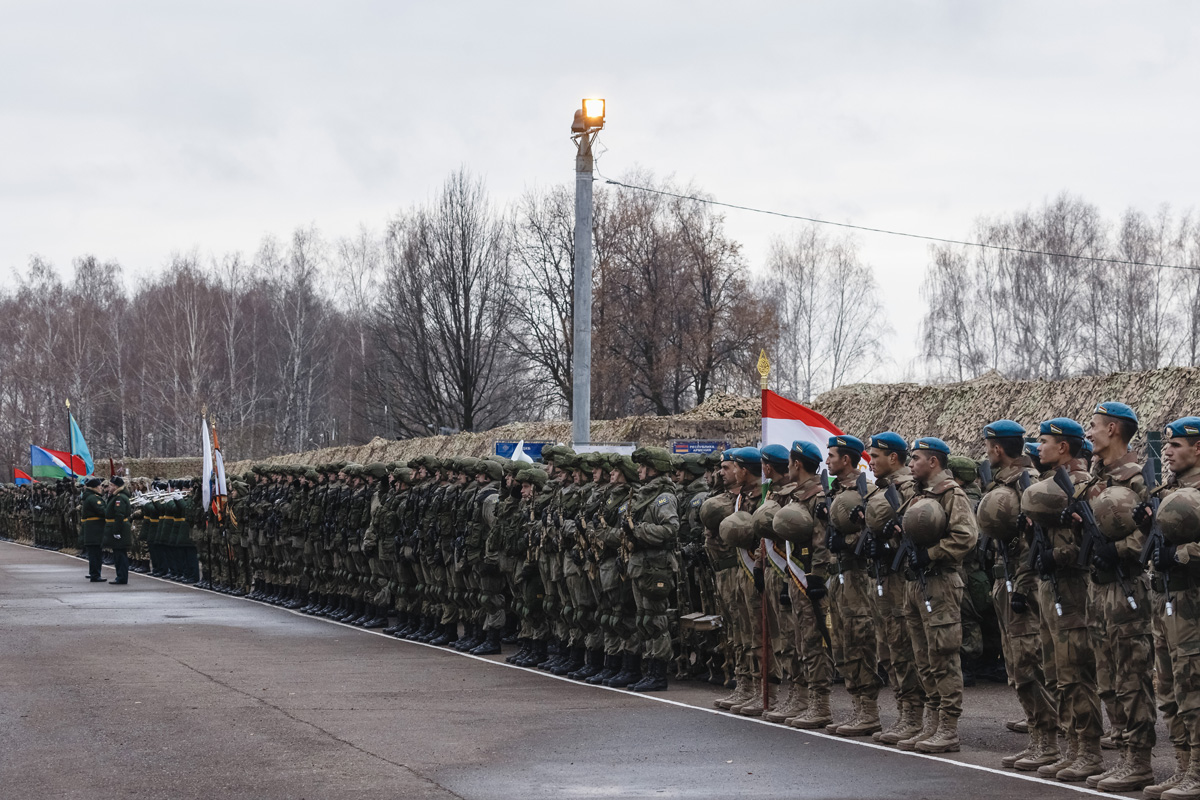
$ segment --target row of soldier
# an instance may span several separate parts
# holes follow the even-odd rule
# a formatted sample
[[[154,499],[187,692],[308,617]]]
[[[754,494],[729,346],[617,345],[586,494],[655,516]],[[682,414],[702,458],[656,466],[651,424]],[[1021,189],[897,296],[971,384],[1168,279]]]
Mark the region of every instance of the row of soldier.
[[[833,437],[825,449],[808,442],[729,450],[719,456],[673,457],[660,448],[640,448],[632,458],[546,447],[545,467],[503,460],[422,457],[406,464],[259,466],[232,482],[229,513],[202,528],[198,498],[168,494],[169,518],[194,525],[190,545],[205,565],[203,584],[399,635],[481,654],[498,653],[505,639],[520,644],[508,660],[595,683],[651,691],[665,688],[670,664],[678,675],[729,669],[737,683],[717,706],[795,726],[860,737],[930,754],[958,750],[965,561],[973,559],[993,572],[992,601],[1001,628],[1005,666],[1025,716],[1029,745],[1003,765],[1117,792],[1143,788],[1149,797],[1199,798],[1200,697],[1195,647],[1200,580],[1187,565],[1200,551],[1200,418],[1183,418],[1167,426],[1164,456],[1171,478],[1160,485],[1128,449],[1137,428],[1136,413],[1121,403],[1102,403],[1088,425],[1061,418],[1040,423],[1036,444],[1017,423],[1002,419],[985,427],[981,487],[955,469],[945,442],[929,436],[910,444],[894,433]],[[1151,670],[1157,670],[1157,703],[1168,724],[1178,770],[1163,783],[1151,785],[1156,695]],[[725,627],[716,634],[687,633],[677,623],[688,610],[719,614]],[[854,703],[850,719],[833,721],[828,697],[839,674]],[[898,714],[886,730],[879,720],[878,696],[886,681],[892,688]],[[1120,759],[1106,768],[1100,750],[1105,711]],[[164,522],[150,494],[140,501],[141,528]],[[186,566],[171,570],[151,548],[151,566],[189,580]]]

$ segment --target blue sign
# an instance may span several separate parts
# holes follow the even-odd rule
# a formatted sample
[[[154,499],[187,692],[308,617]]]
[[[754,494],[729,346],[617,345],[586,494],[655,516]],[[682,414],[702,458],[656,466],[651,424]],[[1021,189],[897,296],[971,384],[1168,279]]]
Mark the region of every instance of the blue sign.
[[[552,442],[531,442],[527,441],[523,443],[523,452],[535,461],[541,462],[541,452],[544,447],[555,443]],[[496,455],[511,459],[519,442],[513,441],[495,441],[494,451]]]
[[[689,440],[675,440],[672,443],[671,453],[678,455],[682,455],[691,453],[706,454],[712,453],[722,449],[727,449],[731,446],[729,442],[723,441]]]

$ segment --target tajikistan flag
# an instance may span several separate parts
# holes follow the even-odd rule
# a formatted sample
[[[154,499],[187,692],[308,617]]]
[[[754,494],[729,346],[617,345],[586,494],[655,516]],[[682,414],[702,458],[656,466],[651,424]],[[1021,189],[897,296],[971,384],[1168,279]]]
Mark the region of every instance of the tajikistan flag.
[[[34,480],[57,480],[63,478],[72,478],[87,474],[86,464],[80,456],[31,445],[31,470]]]
[[[779,444],[790,450],[796,440],[808,441],[816,445],[822,453],[826,453],[830,437],[842,435],[843,431],[822,415],[805,406],[765,389],[762,392],[762,445]],[[864,452],[863,465],[869,460]]]

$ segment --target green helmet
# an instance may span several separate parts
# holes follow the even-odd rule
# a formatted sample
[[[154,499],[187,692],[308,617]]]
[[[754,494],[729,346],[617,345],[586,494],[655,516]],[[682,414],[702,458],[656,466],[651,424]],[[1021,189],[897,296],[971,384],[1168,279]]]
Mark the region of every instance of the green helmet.
[[[473,476],[479,471],[479,459],[467,456],[458,458],[458,471]]]
[[[1200,490],[1193,488],[1183,488],[1175,491],[1162,500],[1157,515],[1157,519],[1162,529],[1164,537],[1170,544],[1179,545],[1200,541]]]
[[[710,496],[703,501],[699,513],[700,521],[708,531],[717,532],[723,520],[733,513],[735,500],[732,495],[725,493]]]
[[[374,478],[381,479],[387,476],[387,466],[381,462],[374,462],[363,468],[364,476],[368,475]]]
[[[695,477],[703,476],[708,468],[707,457],[703,454],[693,453],[689,453],[682,456],[680,469]]]
[[[922,497],[913,502],[906,510],[903,519],[903,529],[915,546],[927,548],[935,544],[945,535],[948,525],[948,517],[940,502],[932,497]]]
[[[814,519],[804,504],[793,502],[781,508],[774,516],[772,523],[776,537],[801,548],[811,548],[816,527]]]
[[[504,473],[504,467],[498,462],[487,459],[480,459],[476,461],[476,473],[486,475],[490,480],[495,481],[502,480]]]
[[[414,474],[412,469],[408,467],[402,467],[395,470],[393,473],[399,481],[406,483],[410,483]]]
[[[1120,541],[1138,529],[1133,517],[1133,511],[1140,503],[1140,497],[1132,490],[1124,486],[1115,485],[1107,487],[1090,503],[1099,529],[1109,541]]]
[[[1032,484],[1021,495],[1021,510],[1034,522],[1047,526],[1057,526],[1060,522],[1061,515],[1068,505],[1068,498],[1061,488],[1050,477]]]
[[[978,464],[975,460],[965,456],[951,456],[948,460],[947,467],[954,477],[966,483],[971,483],[979,479]]]
[[[545,485],[547,478],[547,473],[538,468],[528,467],[519,472],[515,478],[522,483],[530,483],[540,489]]]
[[[625,477],[628,481],[634,481],[638,479],[638,467],[629,456],[622,455],[618,455],[613,458],[613,469],[619,470]]]
[[[634,463],[646,465],[654,469],[660,474],[668,473],[672,470],[671,455],[665,448],[657,447],[638,447],[631,456]]]
[[[722,539],[727,545],[751,549],[757,546],[758,540],[754,533],[752,516],[747,510],[737,510],[720,523],[719,530]]]
[[[977,511],[977,519],[980,533],[1007,543],[1017,535],[1017,519],[1021,510],[1020,495],[1012,486],[1000,485],[985,494],[982,498]]]

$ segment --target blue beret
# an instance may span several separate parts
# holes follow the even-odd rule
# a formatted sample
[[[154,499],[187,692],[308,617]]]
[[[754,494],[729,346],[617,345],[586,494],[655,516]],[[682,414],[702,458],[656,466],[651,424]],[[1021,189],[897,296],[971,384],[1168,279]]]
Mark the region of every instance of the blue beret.
[[[882,450],[887,450],[902,453],[907,453],[908,449],[908,444],[905,439],[895,432],[889,431],[874,435],[870,439],[870,447]]]
[[[986,426],[983,431],[983,437],[985,440],[990,439],[1020,437],[1024,437],[1026,432],[1025,428],[1014,421],[1006,419],[1001,419]]]
[[[1200,437],[1200,417],[1194,416],[1186,416],[1178,419],[1166,425],[1165,430],[1169,438],[1187,438]]]
[[[1115,418],[1128,420],[1136,424],[1138,423],[1138,417],[1131,407],[1123,403],[1109,401],[1098,404],[1094,410],[1093,414],[1100,414],[1110,416]]]
[[[1080,455],[1091,455],[1094,453],[1093,446],[1091,441],[1085,438],[1082,442],[1080,450]]]
[[[791,452],[814,462],[821,463],[824,459],[824,455],[821,450],[815,443],[805,440],[797,440],[792,443]]]
[[[849,449],[860,454],[864,452],[865,448],[862,441],[856,437],[848,435],[840,434],[829,438],[827,446],[830,448],[839,447]]]
[[[941,453],[947,456],[950,456],[950,448],[944,441],[939,438],[933,437],[923,437],[915,441],[913,445],[913,450],[929,450]]]
[[[757,448],[748,446],[736,449],[733,455],[733,460],[737,463],[743,465],[751,464],[758,465],[761,460],[760,452]]]
[[[721,462],[733,461],[736,453],[739,448],[731,448],[724,450],[721,454]]]
[[[1035,459],[1040,459],[1040,448],[1038,442],[1026,442],[1024,449],[1025,454]]]
[[[1039,429],[1040,435],[1051,435],[1082,439],[1084,439],[1084,429],[1079,423],[1071,419],[1063,417],[1059,417],[1042,422]]]
[[[780,465],[786,469],[789,458],[788,450],[783,446],[778,444],[772,444],[764,446],[760,451],[760,459],[773,465]]]

